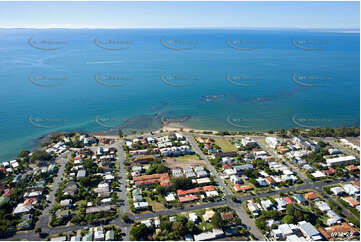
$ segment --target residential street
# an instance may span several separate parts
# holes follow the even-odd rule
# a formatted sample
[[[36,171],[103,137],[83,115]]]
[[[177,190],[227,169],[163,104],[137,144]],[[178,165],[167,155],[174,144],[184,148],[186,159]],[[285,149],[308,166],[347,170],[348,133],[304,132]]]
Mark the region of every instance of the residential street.
[[[257,240],[265,240],[265,237],[263,235],[256,226],[254,222],[248,216],[246,212],[240,204],[239,205],[239,206],[231,201],[232,196],[232,192],[229,188],[225,183],[224,180],[219,177],[217,172],[215,168],[212,166],[207,157],[203,153],[195,142],[193,138],[189,135],[185,135],[187,139],[191,145],[193,150],[205,161],[207,168],[211,171],[215,178],[217,182],[222,188],[226,195],[225,198],[227,202],[227,206],[228,205],[235,210],[237,214],[241,219],[243,223],[247,225],[249,232],[253,234]]]
[[[204,161],[207,167],[213,174],[217,182],[225,193],[224,201],[202,204],[183,208],[169,209],[158,212],[154,212],[139,214],[135,215],[129,212],[128,199],[126,187],[127,182],[126,177],[126,172],[124,167],[125,155],[123,148],[124,140],[103,147],[108,147],[112,146],[116,148],[118,152],[117,160],[119,169],[119,177],[120,185],[118,194],[121,201],[119,205],[119,216],[107,224],[115,224],[121,227],[125,235],[124,240],[129,240],[129,233],[131,224],[124,223],[121,218],[122,213],[127,213],[130,219],[134,221],[138,221],[161,216],[193,211],[195,210],[209,208],[226,205],[234,209],[243,222],[247,227],[250,233],[254,235],[256,240],[267,240],[256,226],[254,220],[250,218],[240,203],[248,200],[270,196],[292,191],[299,191],[307,189],[314,189],[321,193],[323,187],[346,181],[340,179],[331,181],[312,182],[307,178],[305,184],[268,192],[261,193],[253,195],[234,195],[222,179],[219,177],[217,172],[192,138],[190,134],[185,134],[185,136],[194,150]],[[63,176],[65,167],[67,161],[64,157],[71,153],[68,151],[56,159],[56,163],[60,165],[57,177],[54,182],[53,187],[49,194],[49,199],[51,202],[44,210],[37,225],[41,228],[43,233],[47,233],[50,235],[81,229],[87,225],[75,225],[52,228],[48,226],[50,217],[49,210],[53,205],[55,198],[55,193]],[[40,240],[39,235],[31,231],[27,232],[19,232],[7,240]],[[342,205],[326,194],[323,195],[340,205],[345,216],[353,216]],[[275,153],[259,140],[257,140],[261,147],[267,151],[272,155],[278,157]],[[349,178],[346,182],[358,180],[355,178]],[[232,196],[237,197],[237,202],[232,201]],[[209,137],[207,134],[203,137]],[[93,150],[98,147],[92,147]],[[300,172],[296,169],[297,173]],[[91,228],[93,225],[89,225]]]

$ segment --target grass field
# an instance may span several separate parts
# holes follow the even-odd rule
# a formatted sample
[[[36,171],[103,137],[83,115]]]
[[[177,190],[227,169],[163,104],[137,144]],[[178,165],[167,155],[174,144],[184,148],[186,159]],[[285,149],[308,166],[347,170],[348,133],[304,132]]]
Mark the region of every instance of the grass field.
[[[197,155],[184,155],[186,156],[172,157],[167,157],[165,160],[164,165],[170,168],[170,169],[179,168],[184,168],[190,166],[199,166],[199,165],[203,166],[204,164],[204,163],[201,159],[200,161]]]
[[[222,151],[224,152],[237,151],[236,147],[227,139],[221,138],[215,138],[215,142],[220,148],[221,146]]]

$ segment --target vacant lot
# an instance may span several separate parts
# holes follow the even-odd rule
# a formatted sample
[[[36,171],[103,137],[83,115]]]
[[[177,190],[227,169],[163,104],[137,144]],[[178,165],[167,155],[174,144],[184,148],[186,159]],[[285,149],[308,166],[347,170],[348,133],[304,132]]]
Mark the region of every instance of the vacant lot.
[[[222,152],[224,152],[237,151],[236,147],[227,139],[221,138],[215,138],[215,142],[220,148],[221,146]]]
[[[185,155],[187,156],[171,157],[165,158],[165,160],[164,165],[170,168],[171,169],[179,168],[183,168],[191,166],[197,166],[199,165],[204,166],[204,162],[201,160],[195,155]]]

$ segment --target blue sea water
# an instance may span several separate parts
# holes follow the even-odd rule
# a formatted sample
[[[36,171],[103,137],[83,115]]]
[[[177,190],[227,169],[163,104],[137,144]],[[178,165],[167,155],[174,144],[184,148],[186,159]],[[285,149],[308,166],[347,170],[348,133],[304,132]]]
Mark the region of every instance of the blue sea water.
[[[160,120],[189,117],[182,125],[198,129],[231,130],[259,130],[297,127],[338,126],[345,125],[360,126],[360,33],[295,30],[245,30],[223,29],[155,29],[81,30],[50,29],[46,30],[16,29],[0,29],[0,79],[2,84],[0,88],[1,103],[0,116],[0,161],[12,158],[21,150],[34,147],[36,137],[55,131],[83,131],[92,132],[106,130],[112,127],[121,126],[126,130],[153,129],[160,127]]]

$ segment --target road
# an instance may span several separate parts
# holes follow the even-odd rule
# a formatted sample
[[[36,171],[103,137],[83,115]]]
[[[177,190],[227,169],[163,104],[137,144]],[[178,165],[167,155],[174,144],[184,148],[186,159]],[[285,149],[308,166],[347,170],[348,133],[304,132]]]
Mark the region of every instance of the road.
[[[228,205],[235,210],[237,214],[243,222],[243,223],[247,225],[249,231],[256,239],[261,240],[265,240],[264,236],[259,230],[255,224],[253,220],[250,219],[246,212],[241,205],[237,206],[238,204],[233,203],[231,200],[233,194],[229,188],[225,183],[223,179],[221,179],[216,170],[213,166],[209,161],[205,154],[201,151],[198,145],[197,145],[192,137],[188,135],[185,135],[185,136],[192,147],[192,148],[202,159],[206,164],[207,168],[211,171],[215,178],[215,179],[225,193],[226,194],[225,198],[227,202]]]
[[[214,175],[216,181],[221,187],[225,194],[225,200],[218,202],[202,204],[191,207],[164,210],[159,212],[147,213],[136,215],[129,213],[128,199],[126,187],[126,174],[124,166],[125,156],[123,148],[124,140],[118,142],[111,145],[118,150],[118,157],[120,187],[118,192],[121,202],[119,206],[120,213],[117,218],[109,222],[109,224],[115,224],[121,227],[123,232],[126,234],[124,240],[129,240],[130,224],[124,223],[121,218],[121,213],[127,213],[130,219],[134,221],[138,221],[161,216],[193,211],[199,209],[210,208],[218,206],[227,205],[236,211],[237,215],[241,218],[242,222],[246,225],[250,233],[252,233],[257,240],[267,240],[255,225],[254,220],[249,217],[247,213],[241,205],[242,202],[251,199],[277,195],[283,192],[298,191],[308,189],[313,189],[322,192],[322,187],[339,183],[345,181],[339,180],[334,180],[330,182],[310,182],[308,178],[300,174],[299,171],[286,161],[299,175],[302,178],[307,182],[303,185],[295,186],[271,192],[266,192],[253,195],[236,195],[238,202],[232,201],[232,195],[234,196],[229,187],[225,184],[224,180],[219,177],[217,172],[192,138],[193,134],[183,133],[196,153],[203,159],[207,167]],[[43,211],[38,224],[42,229],[42,231],[52,235],[63,232],[68,232],[84,228],[85,225],[75,225],[52,228],[48,227],[49,217],[49,212],[50,208],[49,206]],[[68,153],[64,153],[62,156],[57,158],[56,161],[60,166],[56,180],[54,181],[53,188],[49,195],[49,200],[53,203],[55,199],[55,194],[63,175],[66,163],[64,157]],[[39,240],[39,236],[33,231],[27,232],[19,232],[8,240]],[[277,154],[263,143],[257,140],[261,147],[277,158]],[[346,181],[358,180],[356,178],[351,178]],[[211,137],[211,135],[203,135],[203,137]],[[252,137],[255,139],[261,139],[261,137]],[[346,213],[343,206],[339,204],[342,209]],[[157,134],[156,136],[163,134]],[[331,197],[326,197],[332,199]]]
[[[257,137],[255,139],[261,148],[263,149],[273,156],[274,158],[279,159],[280,159],[287,164],[288,167],[293,169],[301,179],[307,183],[312,183],[312,181],[300,171],[299,170],[298,168],[291,163],[286,160],[283,156],[279,155],[271,148],[267,146],[264,140],[264,137]]]
[[[48,201],[49,199],[50,203],[46,203],[47,205],[45,209],[43,211],[38,222],[37,226],[41,228],[42,232],[47,233],[49,232],[49,228],[48,224],[49,224],[50,215],[49,210],[50,212],[50,207],[54,205],[55,198],[55,194],[58,189],[60,183],[64,173],[66,162],[67,164],[68,158],[66,158],[70,155],[70,151],[67,151],[60,156],[56,158],[56,163],[60,165],[60,167],[58,171],[57,176],[52,186],[52,188],[48,196]]]
[[[328,138],[319,138],[317,139],[321,140],[326,143],[329,143],[334,147],[338,149],[343,153],[347,155],[351,155],[357,157],[359,160],[360,158],[360,154],[356,151],[350,149],[344,146],[337,142],[336,142],[335,138],[331,137],[326,137]]]

